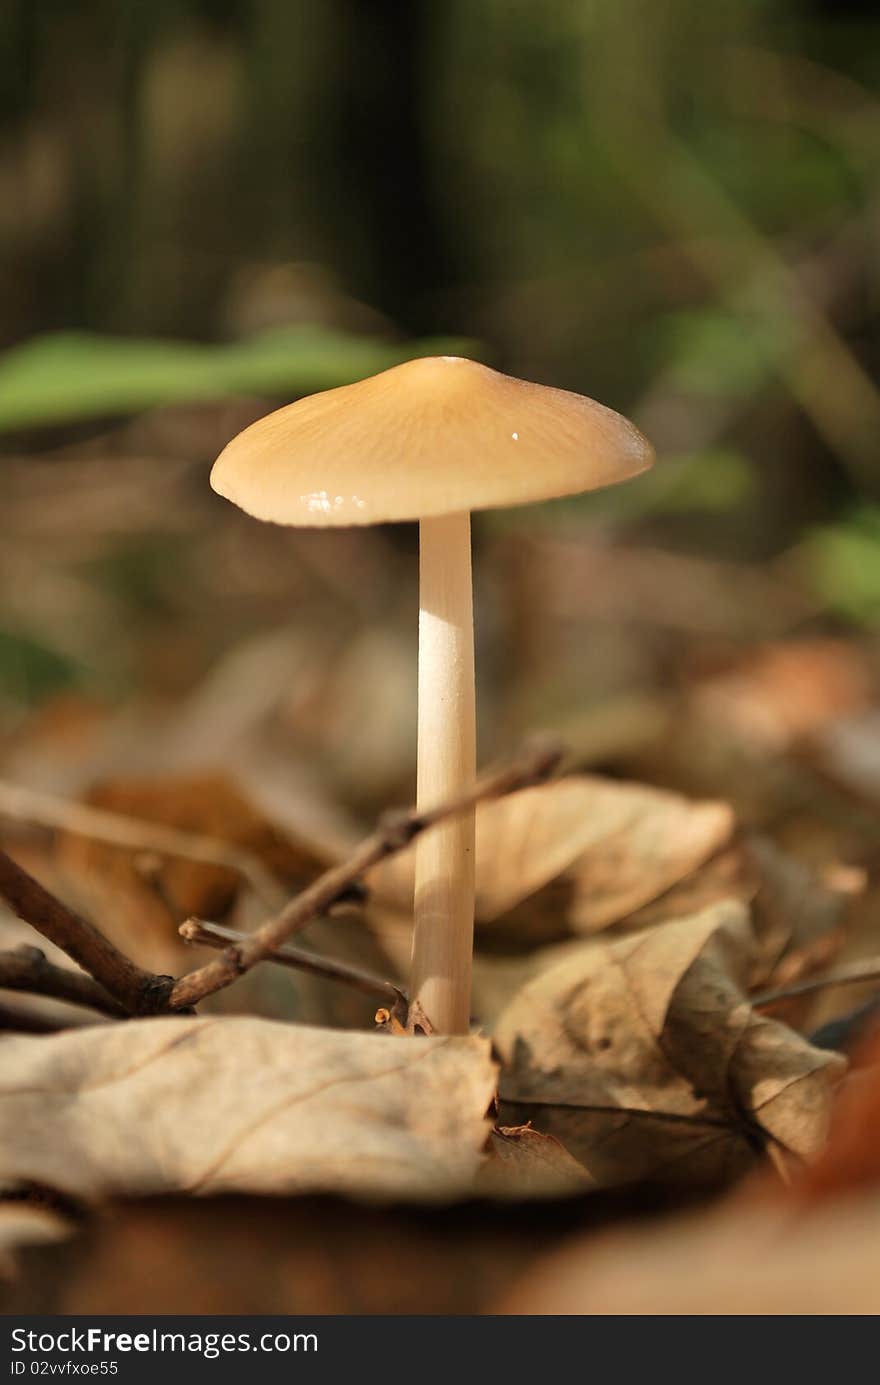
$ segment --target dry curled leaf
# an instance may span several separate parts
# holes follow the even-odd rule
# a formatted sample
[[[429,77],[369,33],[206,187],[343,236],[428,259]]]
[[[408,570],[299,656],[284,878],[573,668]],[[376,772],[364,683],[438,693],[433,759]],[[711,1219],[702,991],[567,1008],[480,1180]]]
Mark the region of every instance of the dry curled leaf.
[[[759,884],[754,903],[755,930],[758,946],[751,976],[751,986],[769,989],[790,984],[830,965],[845,941],[845,920],[852,894],[832,888],[801,862],[779,850],[770,839],[755,836],[748,841],[748,850],[758,872]],[[794,1009],[786,1018],[798,1013]]]
[[[521,1314],[837,1314],[876,1314],[880,1309],[880,1088],[877,1081],[880,1038],[875,1030],[856,1056],[857,1068],[839,1085],[828,1142],[819,1159],[800,1173],[789,1188],[781,1189],[767,1168],[712,1211],[586,1237],[530,1268],[500,1311]]]
[[[230,847],[264,866],[270,877],[292,889],[301,887],[329,864],[329,858],[310,845],[282,833],[229,777],[219,773],[109,779],[93,786],[81,801],[88,807],[118,815],[122,821],[157,825]],[[195,859],[188,855],[156,852],[148,838],[140,848],[125,847],[67,829],[59,834],[58,854],[65,869],[90,881],[105,881],[105,888],[132,896],[131,910],[147,917],[158,910],[161,925],[163,901],[177,916],[223,917],[229,912],[242,885],[242,876],[231,865]]]
[[[741,902],[727,901],[680,921],[612,942],[583,945],[525,986],[497,1021],[496,1042],[503,1061],[500,1089],[502,1119],[509,1124],[532,1118],[539,1130],[556,1136],[601,1185],[642,1179],[719,1182],[740,1172],[768,1140],[805,1159],[819,1151],[825,1138],[833,1089],[845,1066],[843,1058],[817,1049],[788,1027],[756,1013],[744,993],[755,945],[749,915]]]
[[[840,884],[832,871],[821,876],[797,858],[781,850],[769,837],[752,833],[718,854],[660,898],[621,921],[621,928],[634,931],[684,917],[726,899],[735,898],[751,905],[756,946],[749,981],[749,989],[764,991],[782,987],[828,969],[848,937],[851,900],[863,887],[852,870],[842,871]],[[773,1015],[798,1028],[804,1027],[815,1006],[815,996],[782,1001],[773,1008]]]
[[[804,1172],[793,1191],[799,1198],[814,1200],[865,1189],[880,1190],[880,1027],[875,1020],[853,1054],[852,1069],[840,1087],[834,1109],[829,1141],[820,1158]]]
[[[495,1089],[495,1071],[485,1039],[461,1037],[414,1040],[286,1025],[252,1018],[144,1020],[37,1039],[10,1035],[0,1037],[0,1183],[33,1182],[77,1198],[116,1194],[322,1191],[355,1195],[430,1198],[468,1189],[478,1169],[487,1132],[485,1113]]]
[[[477,839],[477,857],[485,862],[478,874],[479,914],[486,922],[496,919],[552,881],[558,881],[569,898],[564,917],[572,932],[587,934],[605,927],[660,894],[699,865],[727,839],[734,825],[731,810],[722,803],[696,803],[664,790],[589,776],[581,776],[537,787],[485,806]]]
[[[720,802],[693,802],[678,794],[644,785],[624,783],[591,775],[578,775],[541,785],[478,806],[476,816],[476,913],[478,924],[497,924],[538,939],[597,932],[662,894],[704,862],[728,840],[734,826],[731,808]],[[412,898],[412,855],[408,852],[378,868],[370,882],[377,895],[404,901]]]
[[[529,1124],[519,1126],[501,1126],[492,1131],[489,1150],[489,1159],[481,1172],[480,1181],[481,1189],[497,1195],[515,1198],[557,1196],[582,1193],[594,1185],[585,1168],[573,1158],[559,1141],[536,1130]]]
[[[741,841],[735,840],[665,892],[620,921],[620,926],[628,931],[635,931],[685,917],[720,901],[733,898],[748,902],[754,899],[760,885],[759,871]]]

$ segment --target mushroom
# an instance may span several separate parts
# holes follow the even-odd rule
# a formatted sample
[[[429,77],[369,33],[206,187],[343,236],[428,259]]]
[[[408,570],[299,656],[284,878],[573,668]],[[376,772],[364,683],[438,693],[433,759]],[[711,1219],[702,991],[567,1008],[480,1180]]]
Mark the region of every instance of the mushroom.
[[[213,467],[212,488],[257,519],[293,526],[342,526],[420,520],[420,597],[418,699],[418,806],[428,807],[469,787],[475,775],[475,711],[470,512],[574,494],[628,479],[652,465],[652,447],[632,424],[603,405],[570,392],[517,380],[469,360],[449,356],[416,359],[359,382],[304,398],[257,421],[230,442]],[[410,996],[438,1032],[461,1033],[468,1031],[474,906],[474,814],[470,811],[420,837],[416,845],[413,952]]]

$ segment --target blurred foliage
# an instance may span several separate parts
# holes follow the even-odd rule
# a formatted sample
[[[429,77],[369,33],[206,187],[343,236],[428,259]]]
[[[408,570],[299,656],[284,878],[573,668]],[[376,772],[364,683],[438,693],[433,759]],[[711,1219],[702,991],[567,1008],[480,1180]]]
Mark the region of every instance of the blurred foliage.
[[[658,369],[665,367],[679,388],[694,396],[717,395],[734,399],[751,397],[765,387],[787,350],[791,349],[790,337],[791,325],[784,320],[774,322],[758,320],[747,325],[741,319],[725,311],[703,310],[671,314],[657,320],[653,353]]]
[[[798,572],[814,619],[876,623],[880,568],[880,21],[870,0],[7,0],[0,13],[0,624],[113,682],[123,666],[131,677],[184,684],[253,628],[408,629],[414,573],[407,533],[322,537],[268,536],[260,546],[207,496],[207,465],[231,433],[254,417],[253,395],[267,405],[375,371],[425,350],[478,352],[512,374],[577,389],[622,410],[650,436],[661,464],[636,484],[475,525],[478,564],[511,560],[518,532],[730,563],[738,584],[746,570]],[[528,600],[545,600],[495,577],[481,615],[488,648],[494,637],[522,633],[518,667],[552,662],[550,643]],[[560,668],[543,676],[574,698],[638,684],[645,652],[580,657],[561,639]],[[8,685],[37,692],[49,684],[17,643],[0,645]],[[163,524],[187,554],[185,567],[163,541]],[[95,456],[119,461],[119,472],[88,469]],[[47,463],[22,473],[21,453]]]
[[[559,528],[560,522],[575,518],[582,524],[622,523],[666,516],[721,516],[741,510],[755,495],[755,476],[748,458],[732,449],[718,447],[679,456],[664,456],[662,466],[656,467],[639,478],[639,483],[560,499],[549,505],[545,503],[527,507],[529,528]],[[523,522],[521,510],[502,510],[484,515],[481,522],[491,533],[522,529]]]
[[[880,506],[861,506],[835,524],[820,527],[808,533],[800,547],[799,554],[818,594],[835,610],[855,622],[875,626],[880,620]]]
[[[317,326],[272,330],[228,346],[205,346],[166,341],[102,337],[92,334],[67,332],[38,337],[0,358],[0,430],[127,413],[158,405],[216,399],[238,394],[305,394],[344,384],[387,368],[413,355],[465,353],[469,344],[447,340],[413,343],[405,349]]]
[[[40,702],[53,694],[79,686],[83,680],[83,669],[77,660],[25,632],[0,628],[0,699],[24,704]]]

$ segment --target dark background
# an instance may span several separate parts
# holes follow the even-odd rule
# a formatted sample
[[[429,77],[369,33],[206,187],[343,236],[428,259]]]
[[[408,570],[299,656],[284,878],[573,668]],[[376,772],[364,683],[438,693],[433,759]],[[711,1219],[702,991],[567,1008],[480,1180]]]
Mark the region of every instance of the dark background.
[[[880,595],[878,332],[878,23],[872,5],[763,0],[707,5],[700,0],[400,0],[157,0],[153,3],[7,0],[0,18],[0,343],[0,472],[5,508],[0,573],[0,696],[10,726],[57,695],[92,698],[116,710],[132,699],[179,699],[243,642],[276,634],[305,640],[289,721],[310,756],[333,716],[325,695],[301,692],[325,657],[351,723],[391,755],[363,704],[371,689],[401,741],[396,767],[365,792],[365,769],[344,773],[345,792],[369,802],[410,781],[415,613],[415,536],[407,527],[356,534],[277,533],[233,513],[207,491],[209,462],[242,423],[300,393],[382,368],[390,352],[425,352],[438,335],[512,373],[588,393],[632,416],[655,443],[661,463],[649,478],[601,495],[478,519],[476,537],[484,755],[535,723],[559,724],[675,688],[762,640],[853,632],[871,648]],[[348,686],[333,661],[365,637],[372,641]],[[190,343],[203,343],[212,381],[191,383]],[[331,735],[325,771],[335,780],[344,757]],[[300,734],[311,695],[322,727]]]

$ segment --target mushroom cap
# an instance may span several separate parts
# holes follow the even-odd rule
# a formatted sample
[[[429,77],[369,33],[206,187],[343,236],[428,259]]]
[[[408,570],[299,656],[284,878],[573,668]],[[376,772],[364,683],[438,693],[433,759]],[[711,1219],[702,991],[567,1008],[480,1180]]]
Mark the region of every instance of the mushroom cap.
[[[410,520],[484,508],[504,507],[587,491],[630,478],[652,465],[653,449],[633,424],[589,397],[518,380],[457,356],[415,359],[362,381],[306,397],[255,422],[229,442],[210,473],[213,489],[258,519],[289,525],[330,527]]]

